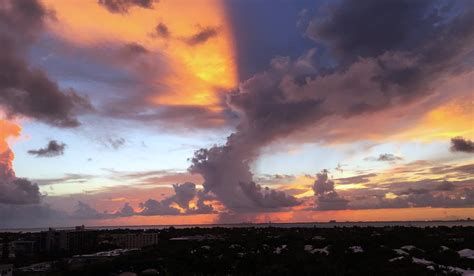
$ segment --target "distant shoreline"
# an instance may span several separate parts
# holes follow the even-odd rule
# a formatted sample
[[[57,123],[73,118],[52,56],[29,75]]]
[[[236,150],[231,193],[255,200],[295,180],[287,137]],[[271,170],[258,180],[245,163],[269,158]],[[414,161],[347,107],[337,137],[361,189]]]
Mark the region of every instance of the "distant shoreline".
[[[474,227],[474,220],[434,220],[430,221],[349,221],[309,222],[299,222],[289,223],[281,222],[275,223],[271,222],[263,223],[256,223],[248,222],[221,224],[193,224],[171,225],[142,225],[90,226],[86,226],[86,229],[91,230],[104,230],[127,229],[135,230],[162,229],[173,227],[178,229],[193,228],[209,228],[218,227],[231,228],[260,227],[279,227],[283,228],[314,227],[323,228],[346,227],[379,227],[392,226],[415,227],[430,227],[443,226],[452,227],[457,226]],[[45,231],[51,228],[58,230],[74,230],[76,226],[58,227],[51,226],[52,227],[20,228],[0,228],[0,233],[11,232],[36,232]]]

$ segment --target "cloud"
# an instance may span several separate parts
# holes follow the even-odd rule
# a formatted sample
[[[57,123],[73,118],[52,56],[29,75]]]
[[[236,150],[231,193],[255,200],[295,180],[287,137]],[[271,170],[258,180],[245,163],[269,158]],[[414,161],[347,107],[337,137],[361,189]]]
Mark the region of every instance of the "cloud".
[[[473,175],[474,175],[474,164],[466,164],[464,165],[448,165],[431,167],[428,173],[431,174],[436,174],[440,175],[445,174],[452,174],[456,176],[457,177],[469,177]]]
[[[0,179],[0,204],[36,204],[40,203],[42,196],[37,185],[24,178],[15,178],[10,180]]]
[[[168,28],[164,23],[161,22],[156,26],[155,31],[156,29],[156,33],[159,37],[166,38],[170,37],[170,32]]]
[[[186,171],[168,170],[156,170],[133,172],[123,172],[112,170],[107,170],[111,173],[110,177],[117,180],[126,180],[132,181],[135,185],[156,186],[168,186],[176,183],[180,183],[191,182],[198,183],[202,181],[202,178],[198,175],[193,175]]]
[[[102,219],[107,217],[108,215],[107,213],[103,213],[99,212],[86,203],[82,202],[83,201],[78,201],[76,208],[72,214],[73,219],[74,218],[81,219]]]
[[[455,189],[455,185],[451,182],[445,180],[436,187],[435,190],[440,191],[453,191]]]
[[[328,170],[323,170],[322,172],[318,173],[315,181],[312,188],[314,192],[316,198],[316,202],[315,202],[317,210],[338,210],[347,208],[348,201],[345,199],[339,196],[335,189],[334,185],[334,181],[330,180],[328,176]]]
[[[423,64],[439,64],[452,58],[458,54],[446,50],[442,41],[448,41],[452,38],[458,39],[453,46],[465,50],[468,43],[472,43],[472,9],[467,6],[466,12],[459,15],[454,14],[449,3],[438,5],[431,1],[425,0],[415,2],[407,0],[385,3],[374,0],[366,0],[361,5],[359,1],[345,0],[331,6],[326,12],[325,16],[321,14],[313,19],[307,29],[308,36],[316,41],[327,45],[337,58],[341,59],[345,64],[353,62],[360,58],[376,57],[388,52],[411,52],[421,56]],[[417,75],[408,75],[409,71],[416,73],[417,69],[407,71],[398,71],[398,74],[392,74],[391,79],[397,78],[399,81],[416,79]]]
[[[378,175],[374,173],[370,173],[368,174],[358,175],[356,176],[344,178],[342,178],[334,179],[338,182],[337,183],[342,185],[347,184],[356,184],[367,183],[371,181],[369,180],[373,177],[377,176]]]
[[[277,140],[301,133],[308,129],[323,125],[325,121],[335,118],[334,125],[351,118],[363,115],[370,120],[382,115],[384,111],[406,106],[415,107],[433,92],[434,84],[446,77],[472,68],[462,62],[468,57],[474,43],[474,8],[469,7],[454,17],[444,13],[433,17],[423,15],[432,13],[434,7],[424,2],[403,2],[401,7],[388,7],[377,1],[367,1],[362,5],[357,1],[342,1],[340,5],[334,7],[325,20],[313,20],[308,31],[318,44],[324,43],[338,61],[330,67],[316,63],[314,48],[293,61],[288,57],[276,57],[271,62],[271,66],[267,71],[259,73],[241,83],[238,90],[228,96],[228,105],[239,114],[241,120],[235,133],[229,136],[225,145],[197,151],[191,161],[190,172],[200,174],[204,179],[204,191],[213,194],[230,210],[257,210],[270,205],[253,199],[260,197],[261,189],[249,189],[250,193],[243,189],[252,183],[251,162],[256,159],[263,147]],[[324,204],[333,204],[341,208],[346,204],[333,189],[319,195],[322,209]],[[397,31],[401,19],[406,19],[410,22],[420,23],[406,26],[407,36],[403,35],[404,29]],[[380,8],[383,20],[383,24],[375,24],[369,21]],[[312,132],[311,141],[321,139],[327,133]],[[455,41],[453,50],[447,51],[443,41]],[[397,44],[392,44],[391,31],[396,31]],[[330,185],[330,181],[315,186],[316,195],[323,184]],[[351,6],[355,11],[353,15],[344,16],[352,11]],[[286,203],[276,207],[288,207]],[[355,39],[355,43],[349,43],[351,38]],[[375,31],[367,30],[372,25]],[[417,22],[426,18],[427,22]]]
[[[393,154],[388,153],[384,154],[381,154],[377,157],[368,157],[363,160],[369,161],[373,161],[388,162],[394,162],[398,161],[403,160],[403,158]]]
[[[45,148],[41,148],[37,150],[30,150],[27,152],[31,155],[36,155],[36,157],[54,157],[64,155],[64,151],[67,145],[63,143],[59,143],[55,140],[51,140]]]
[[[361,198],[357,201],[352,202],[347,209],[370,209],[393,208],[429,207],[436,208],[469,208],[474,206],[474,189],[466,188],[452,195],[434,194],[428,191],[416,191],[392,198],[387,198],[383,196],[368,196]]]
[[[451,139],[451,151],[454,152],[460,152],[473,153],[474,151],[474,142],[473,142],[470,140],[465,139],[461,137],[456,137]]]
[[[34,179],[34,182],[41,186],[44,185],[65,184],[63,183],[76,183],[80,184],[81,183],[85,183],[93,177],[92,175],[80,174],[65,174],[63,177],[55,178],[38,179]]]
[[[270,189],[263,189],[252,181],[253,176],[249,167],[250,155],[254,149],[245,147],[247,145],[233,144],[231,135],[226,146],[218,146],[208,149],[201,149],[195,152],[194,156],[191,160],[192,164],[190,168],[190,172],[200,174],[204,180],[204,193],[212,193],[222,203],[229,209],[236,212],[252,212],[260,210],[272,210],[297,205],[298,201],[294,197],[286,195],[282,192],[276,192]]]
[[[70,216],[70,218],[77,219],[92,220],[109,219],[134,216],[174,216],[200,214],[211,214],[216,212],[211,204],[207,202],[214,199],[208,195],[203,194],[202,191],[196,189],[196,184],[188,182],[181,184],[174,184],[173,187],[174,194],[166,197],[160,200],[153,199],[151,198],[138,204],[138,210],[135,210],[127,201],[118,211],[99,211],[82,200],[79,200],[74,210]]]
[[[40,69],[29,65],[23,55],[27,52],[28,48],[36,39],[42,28],[44,19],[48,16],[48,11],[35,0],[23,0],[21,1],[9,1],[0,7],[0,62],[3,66],[0,70],[0,105],[8,117],[24,116],[33,118],[58,127],[73,127],[78,126],[79,122],[76,117],[76,113],[93,109],[88,99],[80,96],[72,89],[63,90]]]
[[[13,160],[13,153],[8,148],[6,151],[0,154],[0,204],[36,204],[40,203],[42,196],[37,185],[24,178],[17,178],[12,168],[11,163]]]
[[[175,194],[171,196],[159,201],[152,199],[150,199],[140,204],[142,211],[137,214],[147,216],[156,215],[176,215],[199,214],[213,213],[214,211],[212,205],[205,204],[205,200],[210,199],[209,196],[196,189],[196,184],[188,182],[186,183],[173,185],[173,187]],[[190,204],[193,199],[196,199],[196,206],[191,206]],[[173,205],[177,203],[177,207]]]
[[[119,49],[118,56],[126,60],[130,60],[130,59],[138,57],[142,55],[145,55],[150,53],[148,49],[141,45],[137,43],[127,43],[129,44],[125,44],[120,50]]]
[[[294,206],[299,204],[298,200],[292,196],[287,195],[285,192],[273,190],[267,187],[263,188],[259,185],[253,182],[246,183],[241,181],[239,184],[244,194],[254,202],[256,206],[267,209],[280,208],[285,207],[289,207]]]
[[[217,28],[209,27],[205,27],[195,34],[187,38],[185,38],[185,42],[190,46],[194,46],[205,43],[206,42],[212,38],[217,36],[218,32]]]
[[[111,138],[107,139],[107,145],[108,145],[114,149],[117,150],[125,145],[126,142],[125,139],[120,137],[121,138],[115,138],[117,139]]]
[[[110,12],[115,13],[121,13],[123,14],[128,12],[130,8],[135,7],[139,7],[148,9],[152,9],[155,2],[158,2],[158,0],[98,0],[98,3],[103,6],[107,8]]]
[[[6,204],[0,203],[0,228],[37,227],[47,227],[53,225],[58,225],[66,220],[68,215],[64,212],[56,210],[45,204],[26,204],[21,205],[15,204]]]

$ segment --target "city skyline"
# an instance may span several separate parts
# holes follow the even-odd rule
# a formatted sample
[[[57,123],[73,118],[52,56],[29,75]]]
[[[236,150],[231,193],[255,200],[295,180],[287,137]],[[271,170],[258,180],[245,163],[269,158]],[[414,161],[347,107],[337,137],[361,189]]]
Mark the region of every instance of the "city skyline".
[[[363,1],[303,1],[147,0],[70,0],[0,0],[0,194],[0,228],[87,225],[153,225],[267,222],[447,220],[472,218],[474,209],[474,113],[473,109],[474,75],[474,6],[468,1]]]

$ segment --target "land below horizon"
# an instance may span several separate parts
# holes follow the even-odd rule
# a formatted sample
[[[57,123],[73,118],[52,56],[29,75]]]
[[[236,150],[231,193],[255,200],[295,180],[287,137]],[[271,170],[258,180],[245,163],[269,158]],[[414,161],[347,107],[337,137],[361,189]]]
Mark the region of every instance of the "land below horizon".
[[[151,229],[105,229],[99,230],[79,227],[74,230],[51,230],[35,233],[1,233],[4,244],[9,242],[21,246],[30,243],[32,251],[17,252],[12,258],[2,258],[0,263],[13,265],[16,275],[29,275],[43,273],[40,275],[126,275],[119,273],[129,272],[133,275],[319,275],[431,275],[472,275],[474,267],[474,226],[464,226],[409,227],[405,226],[327,227],[277,227],[270,225],[266,227],[202,227]],[[59,242],[52,247],[47,244]]]

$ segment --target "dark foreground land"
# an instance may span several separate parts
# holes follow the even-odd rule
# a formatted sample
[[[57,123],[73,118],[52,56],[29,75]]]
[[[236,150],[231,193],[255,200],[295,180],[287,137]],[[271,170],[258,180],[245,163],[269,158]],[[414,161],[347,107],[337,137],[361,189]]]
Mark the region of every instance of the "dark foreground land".
[[[411,227],[289,228],[264,227],[260,228],[202,228],[146,230],[158,234],[158,244],[112,256],[106,254],[74,256],[66,252],[35,255],[27,257],[18,257],[13,260],[2,260],[14,264],[14,275],[474,275],[474,231],[474,227],[437,227],[417,228]],[[32,260],[41,261],[49,265],[47,270],[39,271],[17,268],[31,264]],[[100,233],[131,232],[133,230],[101,230]],[[115,246],[109,245],[109,248],[99,248],[110,250]],[[130,271],[137,274],[123,274]]]

